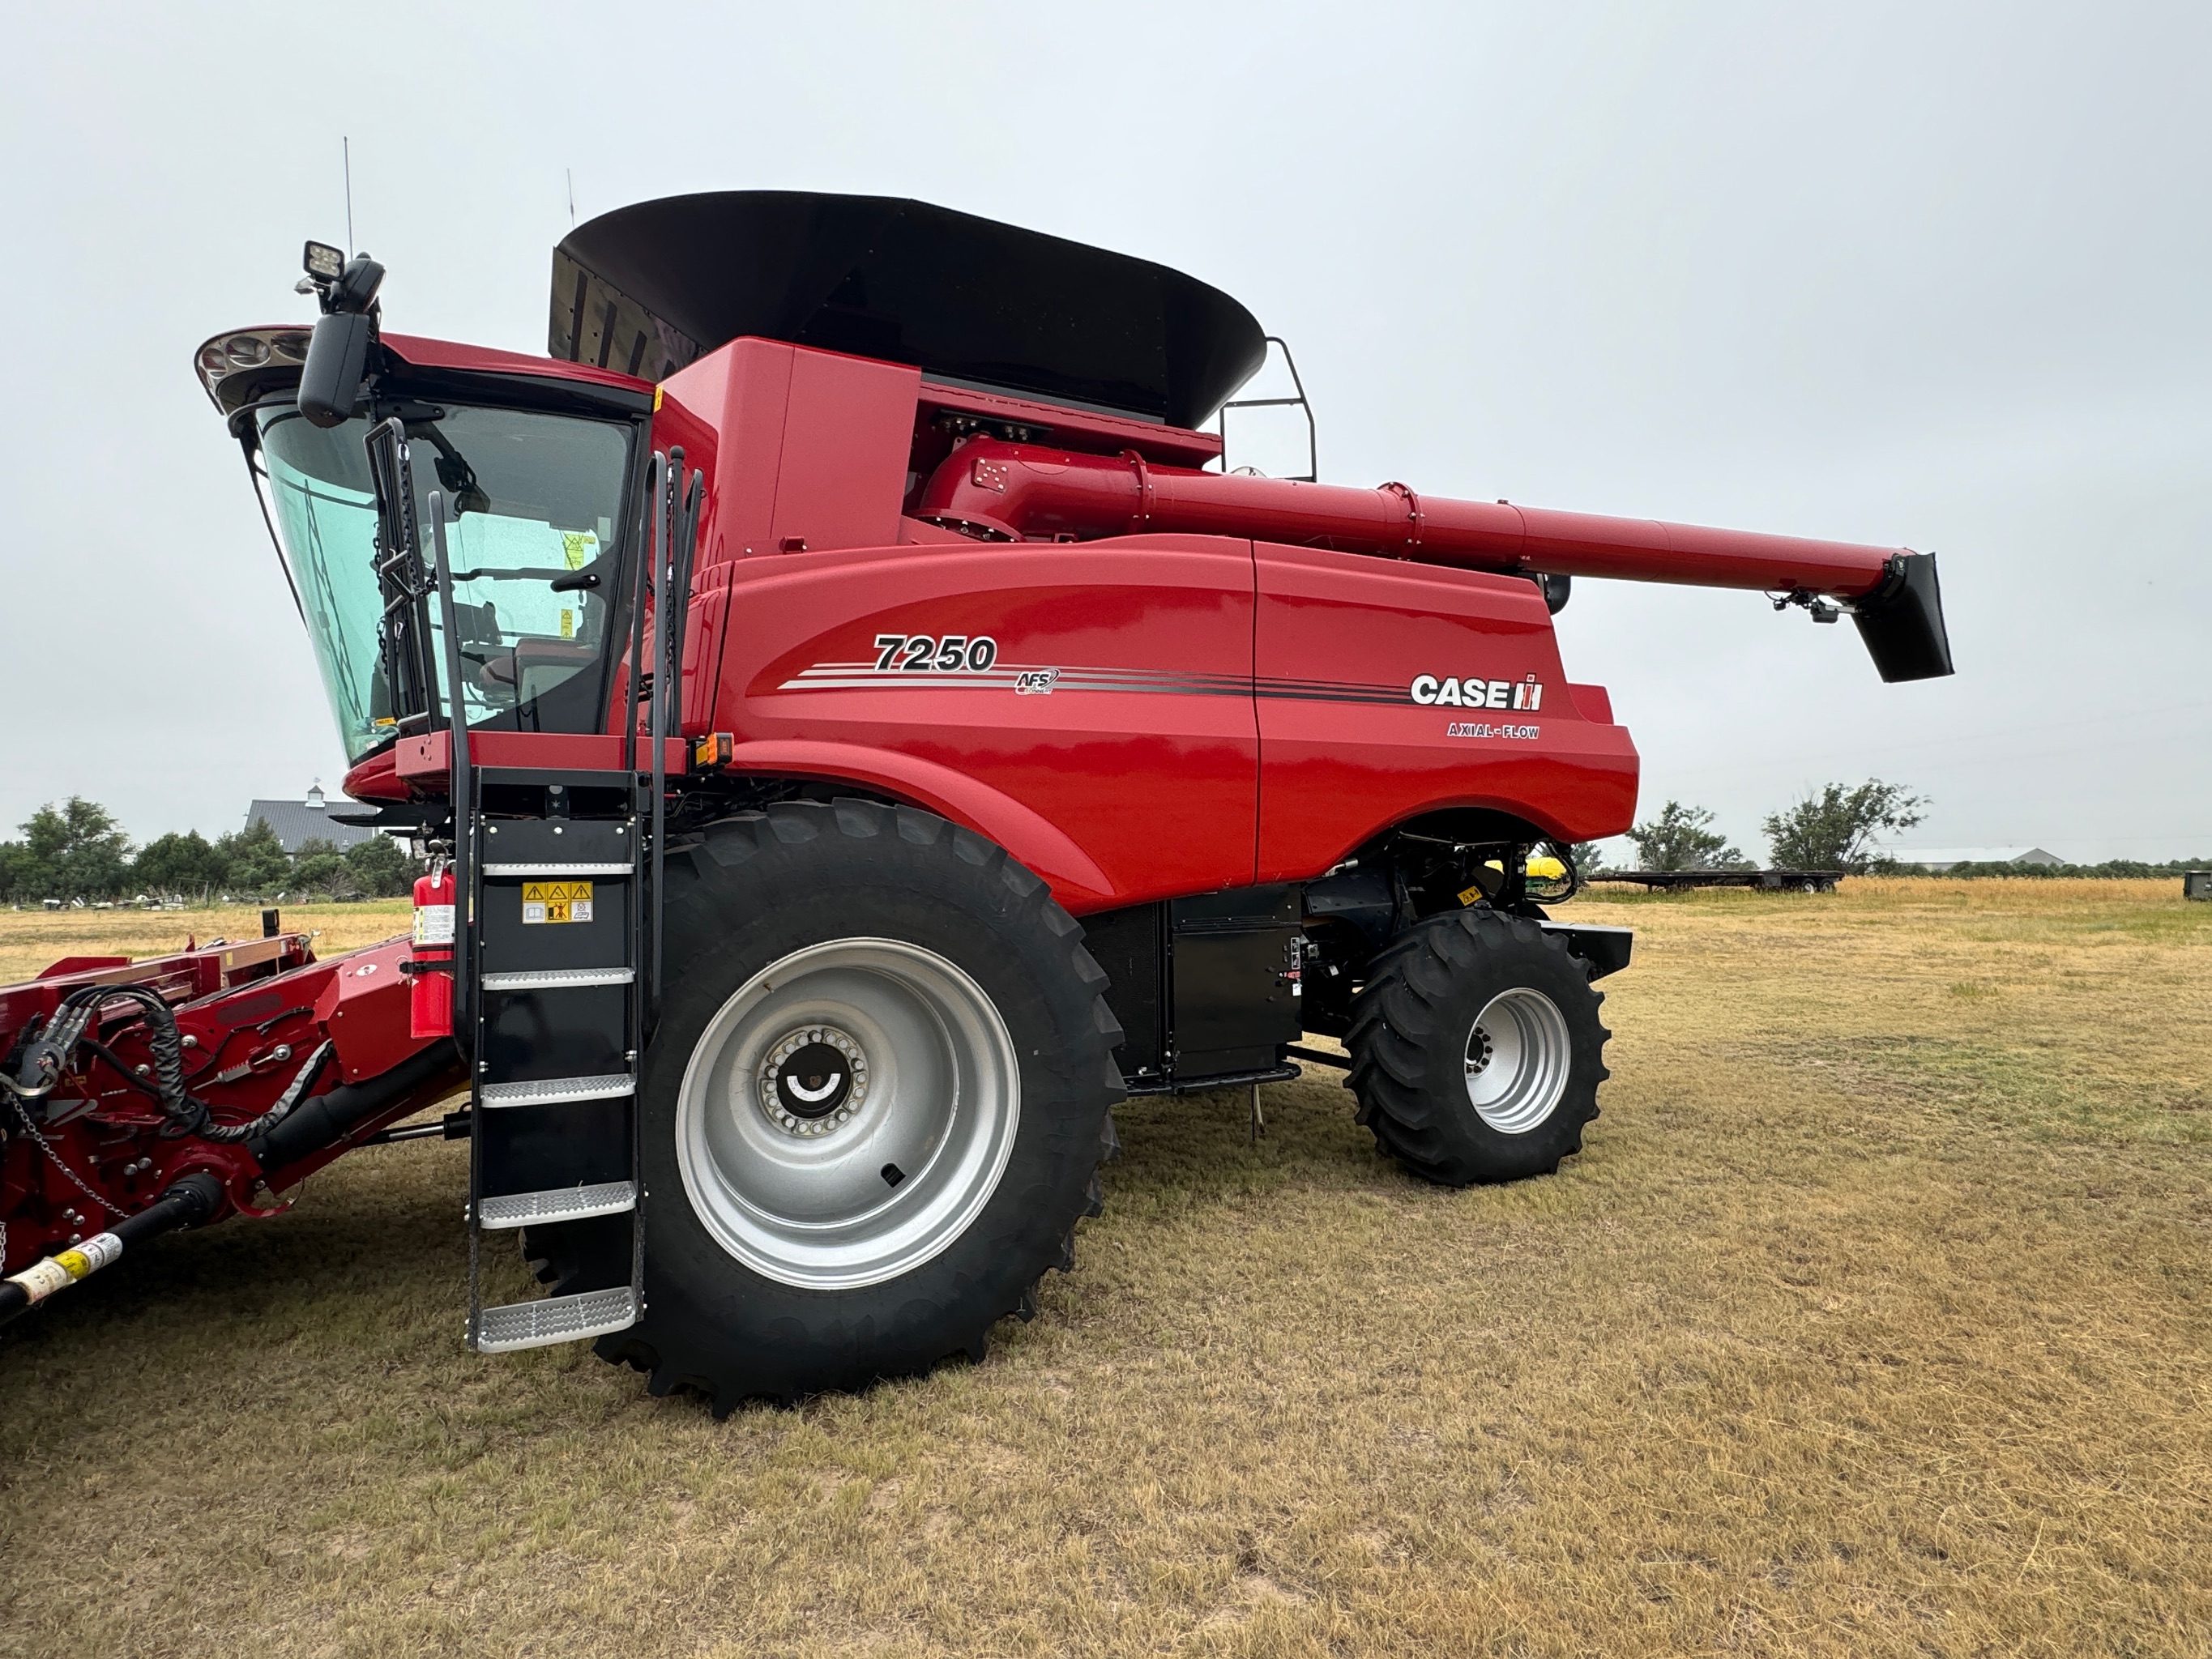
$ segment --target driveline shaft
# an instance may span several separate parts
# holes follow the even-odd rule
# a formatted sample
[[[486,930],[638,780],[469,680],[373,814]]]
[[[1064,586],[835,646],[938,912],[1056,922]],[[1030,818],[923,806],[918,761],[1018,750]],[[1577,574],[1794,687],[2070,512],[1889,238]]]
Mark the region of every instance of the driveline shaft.
[[[6,1324],[32,1306],[116,1261],[126,1247],[206,1219],[214,1214],[222,1198],[222,1185],[214,1175],[202,1170],[182,1177],[145,1209],[117,1222],[112,1226],[0,1282],[0,1324]]]

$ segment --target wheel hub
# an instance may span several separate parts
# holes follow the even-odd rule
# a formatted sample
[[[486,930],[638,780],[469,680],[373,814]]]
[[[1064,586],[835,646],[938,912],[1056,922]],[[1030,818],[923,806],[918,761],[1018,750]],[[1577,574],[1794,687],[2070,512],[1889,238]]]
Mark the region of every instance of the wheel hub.
[[[1477,1077],[1488,1066],[1494,1053],[1494,1046],[1488,1034],[1479,1023],[1471,1033],[1466,1054],[1465,1067],[1467,1076],[1471,1079]]]
[[[1484,1122],[1502,1133],[1528,1133],[1547,1121],[1565,1094],[1571,1065],[1571,1044],[1565,1017],[1549,997],[1533,988],[1516,987],[1494,996],[1478,1013],[1465,1046],[1464,1076],[1470,1103]]]
[[[785,1133],[803,1136],[822,1135],[849,1120],[866,1101],[870,1073],[866,1054],[854,1036],[837,1027],[825,1024],[799,1027],[784,1034],[763,1055],[757,1081],[761,1109]]]
[[[759,970],[730,997],[698,1036],[679,1089],[675,1133],[684,1189],[696,1218],[727,1252],[753,1271],[785,1284],[822,1291],[882,1283],[919,1267],[958,1238],[993,1195],[1012,1151],[1020,1117],[1020,1065],[1004,1020],[982,988],[956,963],[911,942],[856,936],[801,948]]]

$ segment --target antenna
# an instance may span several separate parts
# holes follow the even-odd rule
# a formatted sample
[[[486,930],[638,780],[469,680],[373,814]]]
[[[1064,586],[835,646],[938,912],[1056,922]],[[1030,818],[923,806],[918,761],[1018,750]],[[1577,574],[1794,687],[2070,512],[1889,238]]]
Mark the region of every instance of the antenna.
[[[564,174],[567,180],[568,204],[571,214],[572,231],[576,226],[576,214],[572,168],[564,168]]]
[[[353,217],[350,184],[349,136],[342,136],[348,254],[349,258],[355,250]]]

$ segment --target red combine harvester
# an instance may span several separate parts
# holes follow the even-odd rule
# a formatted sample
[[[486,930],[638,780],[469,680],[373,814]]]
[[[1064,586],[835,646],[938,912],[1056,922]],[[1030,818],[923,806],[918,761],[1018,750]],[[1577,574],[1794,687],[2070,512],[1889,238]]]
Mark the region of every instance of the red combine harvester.
[[[351,1148],[428,1134],[471,1141],[469,1345],[489,1352],[574,1339],[728,1407],[925,1370],[1030,1310],[1042,1272],[1070,1266],[1124,1096],[1250,1087],[1293,1077],[1305,1032],[1342,1038],[1361,1120],[1413,1175],[1451,1185],[1541,1174],[1578,1149],[1605,1071],[1595,980],[1628,962],[1628,933],[1550,918],[1577,884],[1571,847],[1632,823],[1638,763],[1601,688],[1567,680],[1551,623],[1577,575],[1756,589],[1826,622],[1848,611],[1885,680],[1951,672],[1933,556],[1227,473],[1209,421],[1263,363],[1271,342],[1226,295],[1154,264],[908,201],[732,192],[641,204],[582,226],[555,252],[548,358],[380,332],[374,261],[309,244],[318,322],[217,335],[197,368],[253,472],[348,751],[355,822],[407,833],[431,855],[410,938],[325,960],[292,933],[142,962],[72,959],[1,994],[3,1316],[17,1313],[160,1231],[275,1209],[284,1188]],[[474,1270],[486,1234],[517,1230],[549,1295],[483,1307]],[[467,1109],[392,1127],[465,1090]]]

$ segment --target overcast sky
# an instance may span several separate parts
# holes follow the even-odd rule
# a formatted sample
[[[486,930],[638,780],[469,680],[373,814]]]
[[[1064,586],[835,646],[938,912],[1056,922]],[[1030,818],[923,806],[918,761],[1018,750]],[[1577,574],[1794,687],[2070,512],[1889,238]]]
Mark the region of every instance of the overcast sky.
[[[1771,613],[1759,595],[1584,582],[1559,623],[1569,673],[1607,685],[1644,755],[1644,811],[1673,797],[1708,805],[1754,856],[1762,814],[1821,781],[1882,776],[1934,798],[1919,845],[2039,844],[2079,859],[2212,853],[2212,8],[2198,5],[1206,6],[1179,5],[50,7],[13,12],[0,76],[0,314],[8,319],[0,466],[15,529],[5,538],[0,826],[71,792],[107,802],[136,835],[238,828],[248,799],[337,783],[343,754],[239,457],[191,372],[193,348],[227,326],[311,317],[291,291],[303,237],[345,240],[340,137],[352,139],[355,242],[386,261],[388,326],[542,353],[550,247],[580,215],[684,191],[786,187],[913,196],[1161,260],[1228,289],[1292,343],[1319,415],[1325,479],[1929,549],[1940,554],[1958,676],[1884,687],[1850,629]]]

